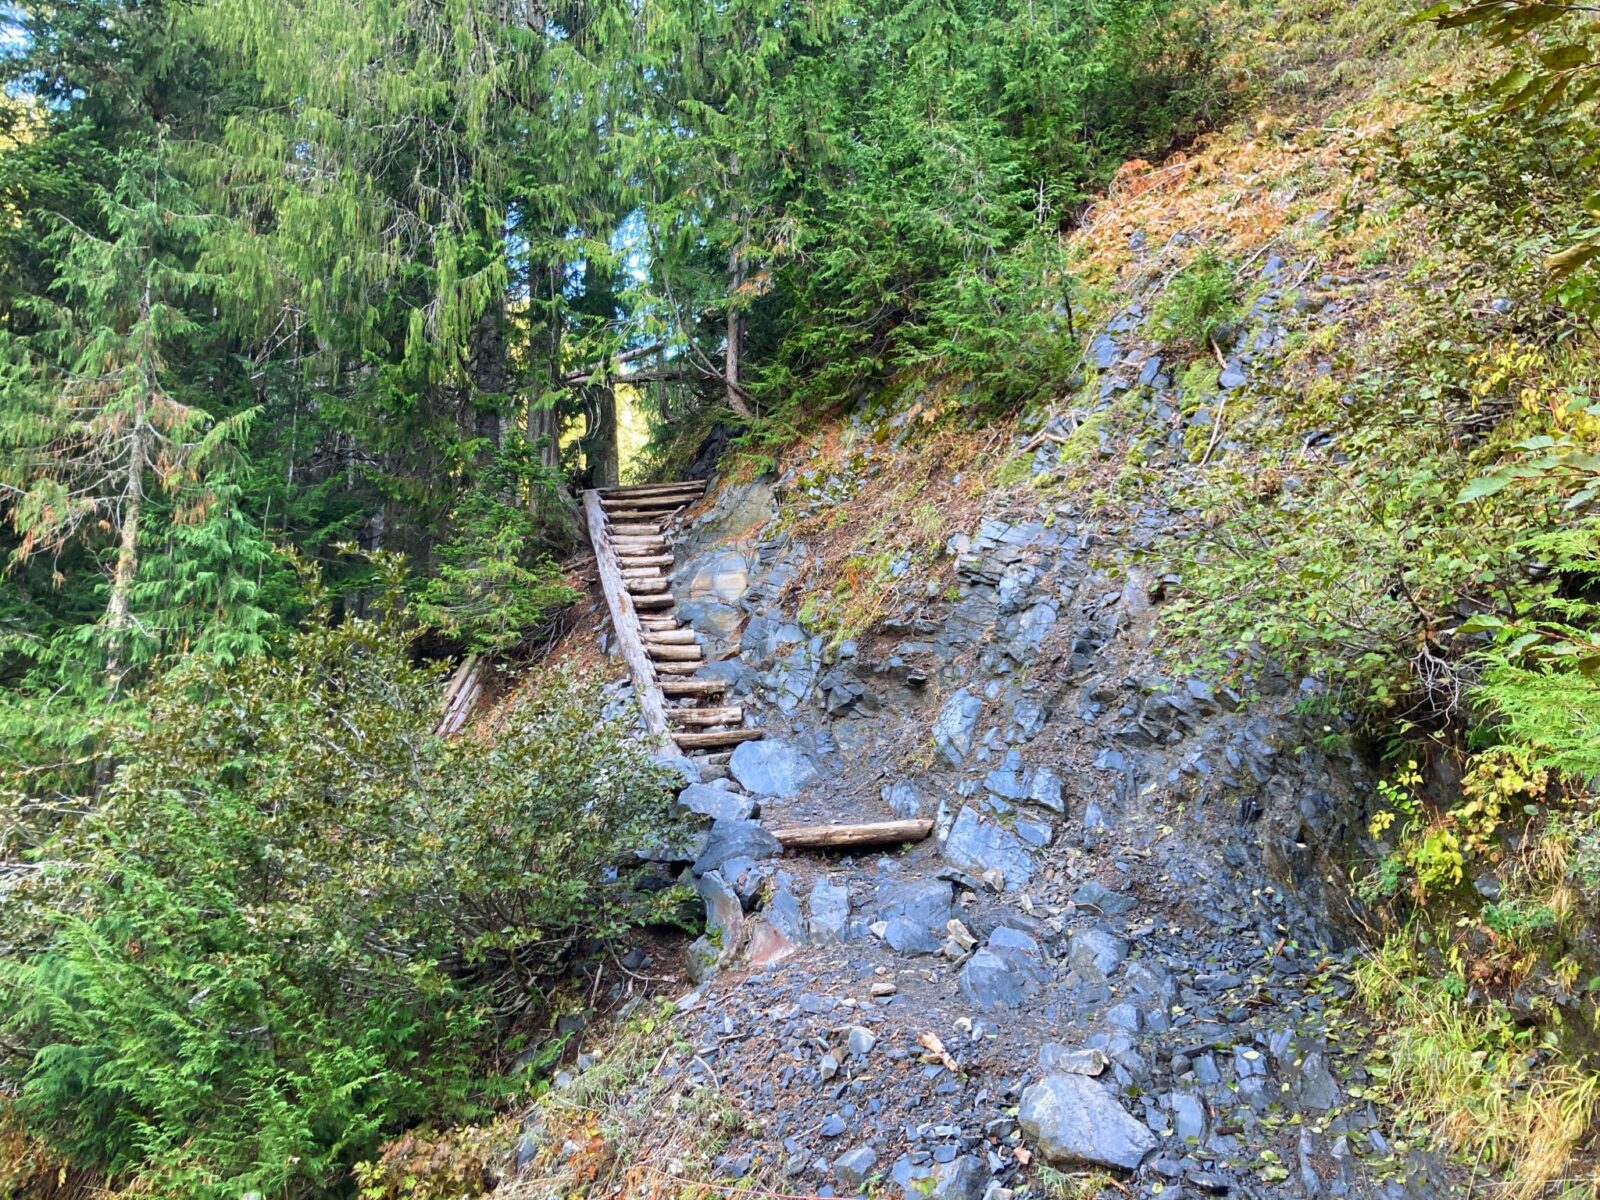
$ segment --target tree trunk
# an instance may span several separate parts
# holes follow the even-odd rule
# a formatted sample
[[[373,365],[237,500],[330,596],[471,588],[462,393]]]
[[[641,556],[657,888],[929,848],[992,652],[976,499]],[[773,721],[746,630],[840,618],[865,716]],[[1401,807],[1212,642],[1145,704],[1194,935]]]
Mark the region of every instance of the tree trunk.
[[[730,278],[724,376],[726,401],[730,409],[747,420],[752,415],[744,400],[740,380],[740,365],[744,328],[744,318],[737,306],[739,293],[743,287],[745,266],[740,245],[736,245],[729,252],[729,274]]]
[[[584,408],[586,427],[582,448],[592,488],[607,488],[616,486],[620,480],[617,401],[614,387],[608,382],[584,388]]]
[[[126,653],[126,640],[132,623],[130,602],[131,590],[138,568],[137,544],[143,501],[142,484],[149,457],[149,431],[145,397],[137,402],[131,434],[127,475],[122,498],[120,541],[105,618],[109,639],[106,673],[108,688],[114,696],[119,691]]]

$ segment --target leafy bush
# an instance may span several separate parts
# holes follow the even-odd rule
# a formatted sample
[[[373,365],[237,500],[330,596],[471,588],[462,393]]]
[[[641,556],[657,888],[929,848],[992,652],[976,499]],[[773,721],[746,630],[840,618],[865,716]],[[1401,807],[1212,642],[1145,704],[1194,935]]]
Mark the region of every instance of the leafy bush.
[[[1209,348],[1213,339],[1223,327],[1237,320],[1239,313],[1238,287],[1232,266],[1213,250],[1205,249],[1172,278],[1157,304],[1152,315],[1157,327],[1165,327],[1176,337],[1203,352]]]
[[[528,1005],[573,941],[652,915],[621,880],[601,883],[628,845],[663,832],[667,797],[659,771],[619,722],[599,723],[597,686],[562,677],[512,715],[495,745],[434,739],[439,673],[409,663],[398,567],[384,562],[383,618],[330,625],[324,604],[282,659],[250,655],[232,667],[192,665],[168,676],[150,702],[149,722],[120,736],[118,777],[91,814],[46,845],[27,881],[0,894],[0,1020],[6,1052],[0,1070],[30,1131],[76,1164],[138,1181],[156,1196],[318,1195],[404,1122],[469,1116],[482,1106],[482,1058],[500,1018]]]

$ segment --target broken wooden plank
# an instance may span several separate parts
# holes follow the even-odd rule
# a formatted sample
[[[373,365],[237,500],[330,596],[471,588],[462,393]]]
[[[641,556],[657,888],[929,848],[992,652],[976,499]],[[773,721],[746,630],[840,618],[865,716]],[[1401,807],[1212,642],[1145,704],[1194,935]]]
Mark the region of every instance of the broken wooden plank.
[[[693,733],[675,733],[671,735],[674,742],[682,749],[710,748],[736,745],[745,741],[758,740],[764,737],[764,729],[738,729],[733,730]]]
[[[912,819],[860,824],[802,826],[782,828],[769,831],[786,848],[826,849],[871,845],[888,845],[923,840],[931,834],[934,823],[932,819]],[[675,736],[681,746],[681,737]]]
[[[635,601],[628,593],[614,555],[598,493],[585,491],[584,501],[589,530],[601,584],[613,617],[612,624],[618,646],[633,678],[635,697],[648,732],[661,740],[668,731],[664,699],[656,683],[656,675],[645,649],[637,622]],[[669,606],[674,602],[669,594],[660,598]]]

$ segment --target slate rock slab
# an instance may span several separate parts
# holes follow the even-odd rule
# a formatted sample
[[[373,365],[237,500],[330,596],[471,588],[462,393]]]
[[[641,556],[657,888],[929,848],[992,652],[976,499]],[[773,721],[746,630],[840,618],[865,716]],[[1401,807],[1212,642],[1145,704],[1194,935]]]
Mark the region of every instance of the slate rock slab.
[[[1068,964],[1085,982],[1102,983],[1126,958],[1129,944],[1123,939],[1103,930],[1085,929],[1074,933],[1071,937],[1068,954]]]
[[[720,819],[714,821],[707,835],[705,843],[693,866],[694,874],[703,876],[707,871],[715,871],[731,859],[740,858],[759,859],[780,854],[782,847],[776,838],[756,821]]]
[[[970,806],[963,808],[953,825],[944,845],[944,856],[959,868],[980,875],[991,869],[998,869],[1002,876],[1004,889],[1009,891],[1025,887],[1031,879],[1036,868],[1035,862],[1020,839],[996,823],[986,819]]]
[[[951,695],[942,707],[933,727],[933,738],[940,753],[951,766],[960,766],[972,747],[974,731],[983,706],[982,699],[962,688]]]
[[[1119,916],[1134,908],[1137,902],[1134,898],[1111,890],[1097,881],[1091,880],[1081,885],[1072,895],[1072,900],[1080,907],[1087,907],[1105,916],[1112,917]]]
[[[1134,1170],[1157,1145],[1157,1138],[1146,1126],[1131,1116],[1108,1089],[1085,1075],[1054,1072],[1024,1091],[1017,1118],[1024,1132],[1053,1164],[1081,1162],[1127,1170]]]
[[[849,896],[847,887],[833,883],[827,879],[819,877],[815,882],[809,897],[809,930],[812,941],[817,944],[830,944],[845,940],[849,913]]]
[[[1025,990],[1021,978],[1008,961],[989,949],[981,949],[974,954],[962,968],[959,978],[960,990],[965,999],[981,1012],[989,1013],[999,1009],[1014,1008],[1022,1004],[1025,998]]]
[[[758,795],[788,798],[796,795],[819,775],[817,767],[807,755],[785,742],[771,739],[740,743],[733,752],[729,764],[730,773],[747,790]]]
[[[708,784],[694,783],[680,791],[676,804],[677,810],[714,819],[745,820],[751,817],[755,809],[754,803],[750,797]]]

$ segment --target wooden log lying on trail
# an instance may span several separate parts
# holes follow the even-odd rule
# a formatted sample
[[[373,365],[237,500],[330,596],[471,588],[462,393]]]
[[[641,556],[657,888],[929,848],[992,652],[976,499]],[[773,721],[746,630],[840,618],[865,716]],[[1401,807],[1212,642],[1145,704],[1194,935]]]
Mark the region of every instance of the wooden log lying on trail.
[[[764,729],[738,729],[733,730],[698,733],[673,733],[672,738],[681,749],[709,748],[731,746],[746,741],[757,740],[764,737]]]
[[[770,830],[774,837],[786,848],[839,848],[869,845],[884,845],[923,840],[931,834],[934,823],[931,819],[913,819],[861,824],[799,826]]]
[[[668,592],[630,595],[636,609],[664,609],[672,607],[675,603],[674,597]],[[626,590],[625,586],[618,580],[619,588]]]
[[[624,543],[631,538],[645,538],[660,537],[662,533],[660,526],[654,523],[631,523],[619,524],[613,523],[609,528],[612,535],[619,543]]]
[[[675,628],[675,629],[655,631],[645,630],[644,639],[647,645],[697,645],[697,639],[694,630],[686,628]]]
[[[655,668],[658,675],[692,675],[705,665],[703,661],[686,662],[664,661],[655,661]]]
[[[654,593],[663,593],[668,591],[668,582],[665,578],[657,576],[652,578],[637,578],[631,579],[624,577],[624,585],[630,594],[635,595]]]
[[[671,567],[674,563],[674,557],[670,554],[657,554],[643,553],[637,554],[619,553],[617,557],[622,570]]]
[[[669,697],[719,695],[727,690],[729,685],[726,681],[717,679],[700,680],[694,679],[667,679],[660,681],[659,686],[662,692]]]
[[[669,719],[684,725],[693,726],[739,725],[743,719],[742,707],[668,709]]]
[[[633,553],[661,554],[668,551],[669,545],[666,538],[659,536],[652,537],[630,537],[618,539],[613,543],[618,555]]]
[[[679,629],[679,624],[675,617],[668,616],[641,616],[638,621],[643,629],[649,631],[669,631]]]

